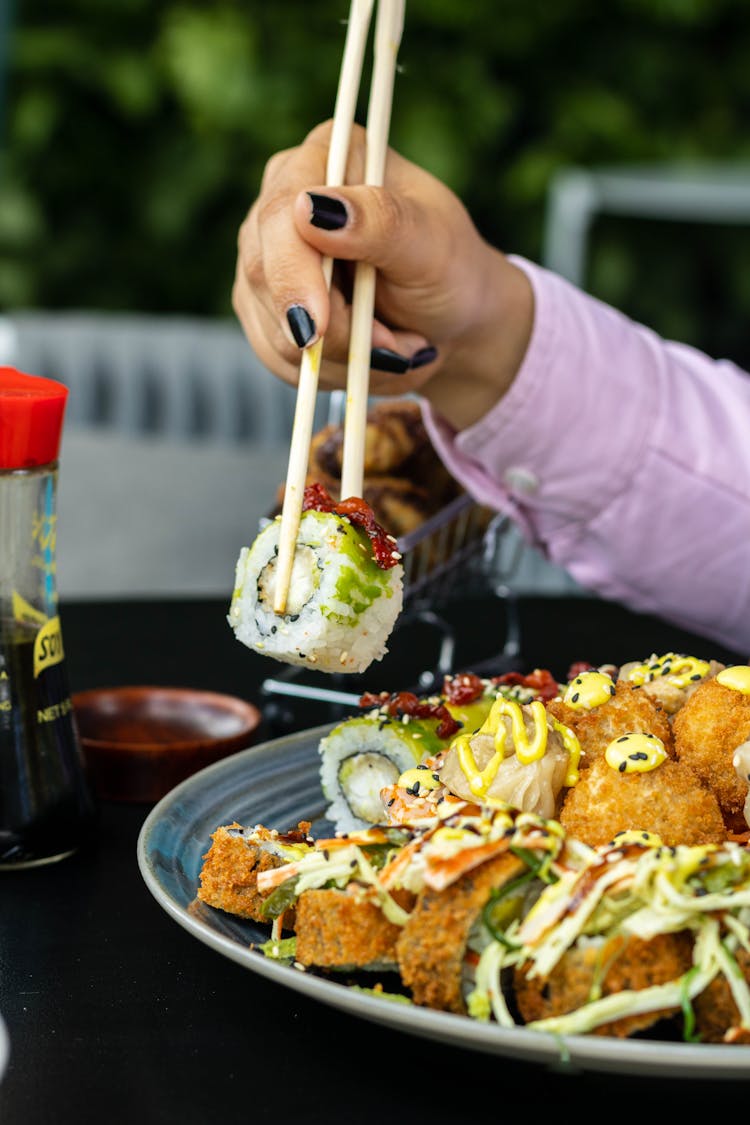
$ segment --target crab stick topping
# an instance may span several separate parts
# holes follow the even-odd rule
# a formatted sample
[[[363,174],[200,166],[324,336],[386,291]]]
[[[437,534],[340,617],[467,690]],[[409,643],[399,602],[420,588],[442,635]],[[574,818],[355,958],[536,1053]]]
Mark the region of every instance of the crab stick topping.
[[[723,686],[739,692],[743,694],[750,695],[750,666],[735,665],[724,668],[717,675],[715,680]]]
[[[663,742],[656,735],[633,732],[621,736],[609,743],[605,751],[605,759],[610,767],[622,773],[647,772],[659,766],[668,756]]]

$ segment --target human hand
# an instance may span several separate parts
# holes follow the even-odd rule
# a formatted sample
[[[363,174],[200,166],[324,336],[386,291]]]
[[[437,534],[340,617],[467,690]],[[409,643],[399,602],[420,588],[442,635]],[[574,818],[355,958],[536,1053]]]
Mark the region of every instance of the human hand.
[[[459,199],[437,179],[389,149],[384,188],[363,185],[365,130],[354,126],[346,180],[354,186],[327,188],[324,184],[331,124],[319,125],[300,146],[275,155],[267,165],[259,195],[240,230],[233,305],[246,334],[260,360],[283,380],[297,382],[301,348],[324,336],[321,386],[345,387],[351,316],[350,295],[353,262],[364,259],[376,267],[375,317],[372,334],[373,360],[370,388],[373,395],[399,395],[419,391],[460,429],[481,417],[508,388],[525,352],[533,315],[531,291],[525,275],[482,239]],[[337,262],[329,294],[321,268],[321,257],[328,255]]]

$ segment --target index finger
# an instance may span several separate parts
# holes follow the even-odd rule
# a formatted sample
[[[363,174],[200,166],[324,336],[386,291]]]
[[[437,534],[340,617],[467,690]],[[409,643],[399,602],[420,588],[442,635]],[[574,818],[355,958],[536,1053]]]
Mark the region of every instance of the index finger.
[[[315,129],[302,145],[272,158],[267,165],[259,197],[251,211],[251,222],[245,248],[243,265],[256,294],[281,323],[288,338],[299,346],[305,346],[324,333],[328,325],[330,308],[327,282],[322,270],[322,255],[302,237],[294,219],[294,200],[301,190],[325,177],[330,124]],[[302,339],[290,329],[289,311],[303,309],[312,324],[308,326],[298,310],[292,314],[296,324],[313,331],[308,338]]]

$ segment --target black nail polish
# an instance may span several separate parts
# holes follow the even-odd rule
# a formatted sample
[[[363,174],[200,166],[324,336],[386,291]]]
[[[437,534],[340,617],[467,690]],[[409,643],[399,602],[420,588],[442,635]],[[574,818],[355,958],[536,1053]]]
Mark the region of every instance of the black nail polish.
[[[403,374],[408,371],[410,363],[409,359],[389,349],[381,348],[373,348],[371,352],[371,367],[377,370],[395,374]]]
[[[301,305],[294,305],[287,310],[287,318],[294,340],[300,348],[304,347],[314,338],[316,331],[315,324],[306,309]]]
[[[324,195],[307,192],[311,203],[311,212],[310,221],[314,226],[328,231],[340,229],[346,225],[348,216],[345,206],[338,200]]]
[[[426,346],[415,353],[411,358],[409,366],[413,370],[427,365],[435,360],[438,355],[438,350],[433,346]]]

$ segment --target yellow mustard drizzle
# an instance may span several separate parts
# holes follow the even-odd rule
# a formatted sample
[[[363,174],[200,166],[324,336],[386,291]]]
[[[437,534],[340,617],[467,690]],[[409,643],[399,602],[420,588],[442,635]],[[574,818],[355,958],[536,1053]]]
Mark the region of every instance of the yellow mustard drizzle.
[[[709,672],[710,666],[707,662],[692,656],[670,652],[660,657],[654,655],[647,661],[631,669],[627,677],[628,681],[640,686],[662,676],[670,683],[679,688],[685,688],[691,683],[703,679]]]
[[[728,688],[735,690],[743,694],[750,695],[750,666],[734,665],[721,670],[716,677],[717,682]]]
[[[605,751],[605,759],[610,767],[622,773],[647,772],[659,766],[668,756],[663,742],[656,735],[633,732],[621,736],[609,743]]]
[[[403,772],[398,779],[398,787],[414,790],[415,783],[420,790],[433,790],[440,787],[441,782],[429,769],[414,767]]]
[[[611,677],[605,673],[594,671],[588,671],[576,676],[567,687],[563,697],[564,703],[573,709],[580,710],[590,710],[607,702],[615,693],[615,686]]]
[[[627,830],[622,830],[614,835],[611,845],[622,846],[634,844],[644,847],[659,847],[663,846],[663,841],[659,835],[645,830],[640,830],[631,829]]]
[[[579,771],[579,766],[582,750],[579,740],[573,731],[554,717],[550,717],[553,728],[561,737],[564,748],[568,753],[569,757],[567,772],[563,783],[565,787],[573,787],[578,781],[580,776]]]
[[[451,746],[456,750],[460,767],[474,795],[500,808],[505,807],[503,802],[495,802],[487,794],[505,757],[506,729],[501,717],[508,715],[511,720],[511,734],[516,756],[522,764],[527,765],[542,758],[546,752],[548,737],[548,718],[554,730],[560,735],[563,745],[569,756],[568,766],[564,782],[567,787],[575,785],[579,779],[579,764],[582,751],[579,740],[571,729],[552,716],[548,716],[542,701],[535,701],[528,705],[534,722],[534,734],[532,740],[528,738],[521,706],[514,701],[500,697],[495,701],[485,722],[478,733],[495,735],[495,752],[482,771],[478,767],[471,748],[471,739],[475,736],[468,734],[459,735]]]

